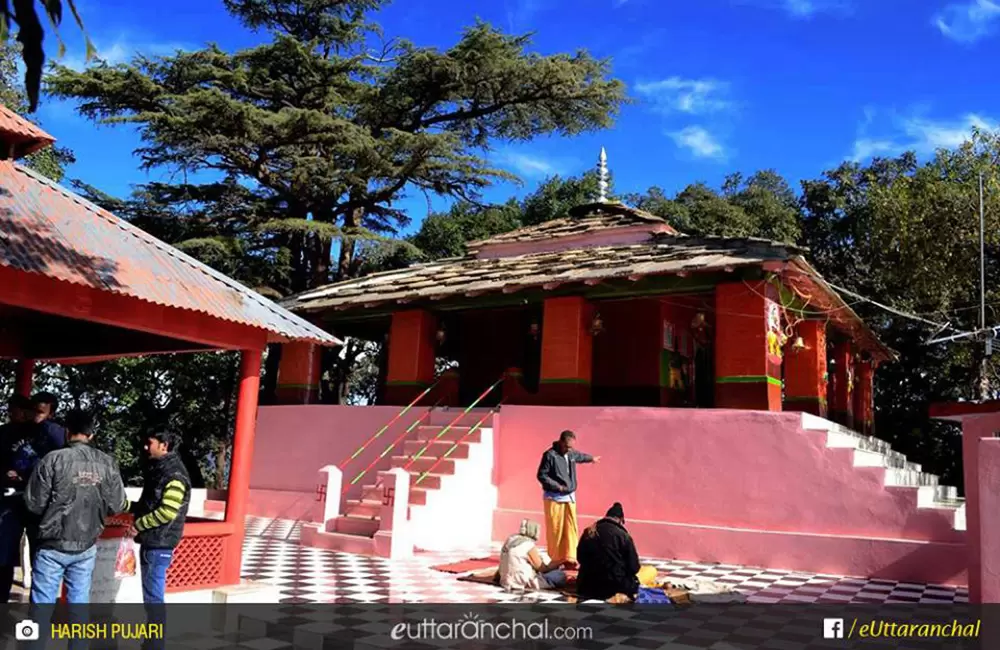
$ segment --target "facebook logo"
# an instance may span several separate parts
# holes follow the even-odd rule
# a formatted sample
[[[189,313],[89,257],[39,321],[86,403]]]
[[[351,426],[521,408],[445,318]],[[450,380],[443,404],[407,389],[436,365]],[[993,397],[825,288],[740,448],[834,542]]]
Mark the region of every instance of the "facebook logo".
[[[836,618],[828,618],[823,620],[823,637],[826,639],[842,639],[844,636],[844,619]]]

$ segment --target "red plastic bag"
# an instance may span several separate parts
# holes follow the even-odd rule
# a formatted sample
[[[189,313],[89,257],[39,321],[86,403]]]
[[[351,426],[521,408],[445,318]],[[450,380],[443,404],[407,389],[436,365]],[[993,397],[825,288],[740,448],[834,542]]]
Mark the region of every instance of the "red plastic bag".
[[[122,579],[135,576],[137,563],[134,541],[129,537],[123,537],[117,552],[115,566],[115,579]]]

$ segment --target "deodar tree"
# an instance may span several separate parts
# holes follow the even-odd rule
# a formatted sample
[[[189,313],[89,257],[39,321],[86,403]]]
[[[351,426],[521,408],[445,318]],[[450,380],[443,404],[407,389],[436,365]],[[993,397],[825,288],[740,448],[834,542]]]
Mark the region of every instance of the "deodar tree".
[[[237,231],[246,256],[289,264],[286,281],[272,288],[283,295],[359,274],[364,256],[358,254],[361,245],[396,235],[410,220],[398,201],[408,194],[423,193],[476,201],[484,187],[512,175],[490,165],[489,152],[498,143],[524,141],[547,134],[571,135],[609,126],[626,99],[623,83],[609,77],[609,64],[585,53],[542,55],[531,52],[529,37],[506,35],[481,22],[467,29],[453,46],[443,51],[388,37],[370,19],[386,0],[225,0],[226,8],[248,28],[267,33],[268,43],[231,53],[214,46],[161,58],[138,57],[126,65],[99,64],[79,73],[62,66],[47,81],[47,89],[58,97],[76,99],[81,113],[106,123],[128,123],[138,127],[144,142],[137,152],[145,167],[183,170],[189,183],[154,188],[162,206],[189,218],[218,220],[221,214],[208,203],[226,205],[223,217],[229,232]]]
[[[229,183],[255,229],[268,234],[266,245],[291,251],[291,291],[299,291],[357,273],[357,242],[395,234],[410,219],[396,204],[405,194],[415,192],[474,199],[485,186],[510,175],[490,165],[487,154],[497,142],[528,140],[542,134],[573,134],[610,125],[624,98],[623,84],[608,77],[608,64],[583,53],[544,56],[528,52],[529,38],[505,35],[482,23],[469,27],[454,46],[444,52],[385,37],[366,19],[384,0],[225,0],[226,7],[249,28],[268,31],[271,38],[265,45],[230,53],[213,46],[164,58],[137,58],[129,65],[99,65],[80,73],[62,67],[48,80],[48,89],[57,96],[80,100],[80,112],[106,122],[128,122],[139,126],[145,143],[138,152],[145,167],[167,167],[205,173],[195,195]]]

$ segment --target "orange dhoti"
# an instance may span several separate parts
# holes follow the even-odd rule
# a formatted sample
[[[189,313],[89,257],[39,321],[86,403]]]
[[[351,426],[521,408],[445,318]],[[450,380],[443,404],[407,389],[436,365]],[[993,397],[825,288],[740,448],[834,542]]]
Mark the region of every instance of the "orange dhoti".
[[[578,527],[576,513],[576,507],[574,502],[557,502],[545,498],[544,505],[546,532],[547,553],[553,561],[566,560],[575,562],[578,539]]]

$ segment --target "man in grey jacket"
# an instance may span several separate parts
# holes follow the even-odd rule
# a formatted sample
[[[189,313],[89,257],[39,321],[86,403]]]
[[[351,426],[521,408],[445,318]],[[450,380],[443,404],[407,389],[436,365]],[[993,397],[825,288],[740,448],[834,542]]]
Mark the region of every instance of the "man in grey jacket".
[[[562,560],[567,567],[572,568],[576,563],[576,552],[578,540],[578,527],[576,513],[575,491],[577,487],[576,468],[577,463],[597,463],[601,459],[575,450],[576,435],[573,431],[567,430],[562,432],[559,439],[543,454],[538,470],[537,477],[543,489],[543,500],[546,528],[547,552],[553,561]]]
[[[32,569],[31,603],[52,605],[58,599],[60,583],[65,581],[68,603],[89,603],[90,588],[96,557],[96,543],[104,529],[106,517],[126,511],[128,505],[122,480],[116,463],[110,456],[90,446],[95,422],[89,414],[79,410],[68,413],[65,419],[68,447],[48,453],[37,465],[26,487],[24,498],[27,509],[39,517],[38,546]]]

